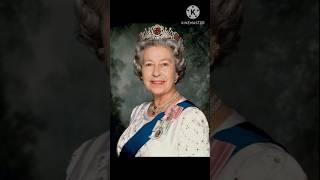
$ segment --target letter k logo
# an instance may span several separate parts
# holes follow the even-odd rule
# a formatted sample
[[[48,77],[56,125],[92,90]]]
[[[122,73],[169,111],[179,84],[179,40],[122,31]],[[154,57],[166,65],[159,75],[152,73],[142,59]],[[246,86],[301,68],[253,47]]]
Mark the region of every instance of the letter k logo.
[[[186,10],[186,15],[191,19],[196,19],[200,14],[200,9],[196,6],[194,5],[190,5]]]

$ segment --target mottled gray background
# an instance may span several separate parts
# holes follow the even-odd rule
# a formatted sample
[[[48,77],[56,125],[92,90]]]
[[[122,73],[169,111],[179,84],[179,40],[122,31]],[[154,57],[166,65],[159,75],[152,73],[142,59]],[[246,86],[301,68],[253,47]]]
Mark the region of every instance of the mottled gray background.
[[[211,80],[217,92],[227,104],[231,105],[249,120],[265,130],[278,141],[286,146],[291,154],[296,158],[311,179],[315,180],[319,178],[319,97],[319,29],[318,2],[314,1],[260,0],[244,1],[244,22],[241,33],[241,38],[238,51],[227,58],[225,63],[216,68]]]
[[[108,128],[108,110],[109,100],[105,98],[107,87],[105,68],[87,48],[79,43],[75,37],[75,21],[73,9],[73,1],[54,0],[1,0],[0,5],[0,137],[0,174],[9,172],[16,175],[16,179],[56,180],[64,179],[66,168],[72,152],[84,141],[100,134]],[[318,23],[318,1],[278,0],[252,0],[244,2],[245,18],[239,52],[228,58],[225,64],[215,70],[215,76],[211,84],[215,84],[216,89],[226,102],[233,106],[250,120],[266,130],[276,139],[287,146],[289,150],[297,159],[312,180],[319,179],[319,146],[318,85],[319,75],[318,48],[319,25]]]

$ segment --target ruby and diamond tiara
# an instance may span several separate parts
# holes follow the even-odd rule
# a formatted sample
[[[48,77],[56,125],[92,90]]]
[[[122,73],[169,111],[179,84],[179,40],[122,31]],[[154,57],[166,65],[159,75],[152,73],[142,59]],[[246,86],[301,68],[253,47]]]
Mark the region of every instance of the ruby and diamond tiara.
[[[148,28],[145,28],[145,30],[139,34],[139,39],[140,41],[149,40],[157,40],[166,39],[170,39],[178,41],[182,41],[182,39],[180,35],[176,32],[173,31],[172,28],[168,28],[158,24],[155,25]]]

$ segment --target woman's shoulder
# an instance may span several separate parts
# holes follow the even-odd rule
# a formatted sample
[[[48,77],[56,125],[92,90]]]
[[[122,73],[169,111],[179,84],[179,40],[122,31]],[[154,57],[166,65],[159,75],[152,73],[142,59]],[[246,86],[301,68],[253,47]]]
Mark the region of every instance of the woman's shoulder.
[[[108,139],[110,135],[109,131],[107,131],[97,136],[82,143],[79,147],[75,152],[76,153],[81,154],[85,153],[83,152],[90,149],[96,149],[97,152],[98,148],[101,148],[101,146],[107,145]]]
[[[300,180],[307,179],[305,174],[303,170],[299,164],[289,153],[285,151],[280,147],[274,144],[270,143],[255,143],[243,149],[233,156],[230,160],[225,169],[223,174],[230,176],[230,170],[238,169],[236,170],[241,174],[233,175],[245,179],[256,177],[256,179],[273,179],[277,180],[284,179]]]
[[[140,104],[135,106],[133,109],[133,110],[138,109],[140,109],[149,105],[151,102],[144,102]]]
[[[131,118],[130,123],[134,118],[135,120],[135,118],[139,112],[141,112],[151,103],[149,102],[144,102],[134,107],[131,113]]]
[[[192,107],[189,107],[185,109],[184,110],[182,113],[184,115],[186,115],[198,118],[205,118],[206,120],[206,117],[204,113],[203,113],[201,109],[195,106],[190,106]]]
[[[110,135],[109,131],[108,131],[98,136],[84,142],[74,151],[72,155],[71,160],[67,168],[67,179],[73,180],[78,178],[79,174],[83,174],[84,176],[92,178],[98,176],[103,178],[101,179],[106,179],[108,173],[104,171],[103,168],[106,168],[110,152],[110,143],[109,139]],[[89,164],[94,165],[89,167]]]
[[[179,118],[183,120],[184,121],[181,121],[183,126],[201,127],[203,128],[203,127],[207,128],[208,126],[208,122],[206,117],[204,113],[199,108],[195,106],[191,106],[183,110]]]

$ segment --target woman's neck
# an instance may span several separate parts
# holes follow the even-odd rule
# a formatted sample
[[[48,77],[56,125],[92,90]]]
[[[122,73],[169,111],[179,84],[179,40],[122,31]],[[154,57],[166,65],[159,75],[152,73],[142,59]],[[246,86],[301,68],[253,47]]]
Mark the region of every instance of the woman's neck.
[[[171,91],[170,92],[163,95],[155,96],[154,97],[154,102],[153,102],[155,106],[160,107],[164,105],[170,101],[178,94],[175,93],[179,93],[175,90],[177,89],[175,89]]]
[[[212,117],[210,119],[210,131],[212,132],[216,129],[220,127],[225,121],[232,113],[232,109],[229,107],[223,104],[220,109],[216,112],[214,112]]]
[[[211,133],[215,131],[214,130],[220,127],[232,113],[233,110],[225,104],[224,103],[217,95],[214,90],[210,92],[210,98],[213,100],[211,101],[215,104],[212,104],[212,108],[211,110],[213,111],[212,116],[208,119],[210,119],[209,122],[210,131]]]

